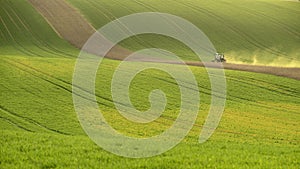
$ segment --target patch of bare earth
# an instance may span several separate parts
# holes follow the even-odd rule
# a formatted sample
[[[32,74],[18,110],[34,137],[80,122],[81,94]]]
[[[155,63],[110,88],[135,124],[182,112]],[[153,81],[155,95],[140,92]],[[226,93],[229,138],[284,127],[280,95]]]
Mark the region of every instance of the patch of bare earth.
[[[59,36],[68,41],[69,43],[78,48],[81,49],[87,41],[96,31],[94,27],[80,14],[80,12],[64,0],[28,0],[32,5],[46,20],[49,23]],[[116,59],[122,57],[120,54],[125,54],[129,55],[131,52],[119,46],[116,46],[106,55],[110,58]],[[93,54],[97,54],[92,51],[87,51]]]
[[[71,44],[80,49],[83,47],[86,42],[96,31],[84,17],[73,7],[64,0],[28,0],[39,13],[44,17],[57,33],[60,36],[65,39]],[[225,69],[254,72],[269,74],[287,77],[295,79],[300,80],[300,68],[287,68],[277,67],[261,66],[247,65],[231,64],[227,63],[223,65]],[[106,56],[111,59],[122,60],[128,56],[133,53],[126,49],[116,45]],[[144,57],[140,57],[142,58],[134,61],[156,62],[160,62],[174,64],[178,64],[172,61],[150,60]],[[186,64],[194,66],[204,66],[204,64],[200,62],[187,62]],[[206,63],[207,67],[219,68],[222,66],[216,63]],[[94,54],[97,54],[92,51],[87,51]]]
[[[267,66],[250,65],[242,64],[219,63],[211,62],[206,62],[205,64],[201,62],[185,62],[186,65],[203,67],[214,68],[222,68],[230,70],[234,70],[251,72],[269,74],[279,76],[300,80],[300,68],[277,67]],[[145,57],[142,56],[138,58],[140,59],[132,60],[128,60],[130,61],[134,61],[153,62],[159,63],[178,64],[183,64],[180,62],[181,63],[172,61],[155,59],[149,59]],[[122,58],[119,59],[122,60]]]
[[[73,45],[79,48],[81,48],[92,34],[97,31],[82,17],[78,11],[63,0],[28,0],[38,12],[42,15],[61,37],[65,39]]]
[[[286,77],[298,80],[300,80],[300,68],[293,68],[281,67],[263,66],[252,65],[236,64],[225,63],[223,66],[226,69],[235,70],[252,72],[269,74],[273,75]],[[186,64],[190,65],[197,66],[205,66],[201,63],[193,62],[189,62]],[[208,67],[216,67],[216,68],[220,67],[220,65],[215,63],[208,63]]]

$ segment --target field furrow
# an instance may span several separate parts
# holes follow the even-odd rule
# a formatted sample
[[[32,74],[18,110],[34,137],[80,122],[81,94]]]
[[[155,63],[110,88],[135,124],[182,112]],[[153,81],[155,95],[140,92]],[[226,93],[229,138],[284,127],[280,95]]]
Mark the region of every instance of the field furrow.
[[[69,134],[59,131],[49,128],[48,127],[43,125],[38,122],[31,119],[27,117],[21,116],[16,113],[13,112],[7,109],[1,105],[0,106],[0,110],[7,113],[8,114],[17,118],[21,118],[21,119],[25,120],[25,121],[35,125],[39,127],[47,130],[53,132],[61,134],[67,135]],[[26,129],[29,130],[31,129]]]

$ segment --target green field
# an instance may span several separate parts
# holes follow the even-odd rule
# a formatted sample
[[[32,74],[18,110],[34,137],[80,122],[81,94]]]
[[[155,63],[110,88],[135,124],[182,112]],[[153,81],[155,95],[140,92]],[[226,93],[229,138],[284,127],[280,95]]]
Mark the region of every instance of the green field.
[[[80,10],[93,25],[95,28],[99,28],[111,21],[123,16],[138,12],[163,12],[173,14],[184,18],[191,22],[201,29],[210,39],[213,43],[218,51],[225,53],[230,63],[240,63],[257,64],[279,66],[299,67],[300,53],[299,49],[300,39],[300,33],[299,29],[300,25],[299,19],[300,13],[300,4],[291,1],[265,0],[254,1],[248,0],[244,1],[238,0],[214,0],[210,1],[200,0],[190,0],[186,1],[178,0],[154,0],[150,1],[144,0],[101,0],[101,3],[97,0],[89,0],[85,1],[77,0],[67,0]],[[169,50],[177,54],[186,60],[198,60],[188,48],[182,44],[174,40],[161,36],[148,34],[126,40],[122,45],[128,47],[133,50],[150,47],[157,47]]]
[[[300,81],[287,78],[255,73],[226,70],[227,88],[226,108],[219,126],[212,137],[202,145],[198,143],[199,135],[209,110],[211,96],[209,79],[206,70],[200,67],[190,67],[197,79],[201,100],[201,105],[196,123],[184,140],[173,149],[159,156],[142,159],[132,159],[120,157],[103,150],[90,140],[81,128],[74,110],[72,95],[72,78],[77,55],[79,51],[60,38],[40,15],[25,0],[1,0],[0,5],[0,71],[0,135],[0,168],[277,168],[298,168],[300,164],[300,113]],[[95,27],[99,27],[113,19],[134,12],[155,10],[177,14],[193,22],[206,32],[218,49],[230,54],[239,61],[247,63],[252,62],[253,51],[265,54],[258,60],[263,64],[269,59],[274,62],[280,55],[287,64],[294,59],[299,61],[299,23],[295,15],[300,16],[299,4],[292,2],[270,1],[184,1],[150,1],[102,1],[98,3],[94,0],[82,1],[68,0],[73,4],[90,20]],[[96,93],[99,106],[108,122],[117,130],[127,135],[144,138],[157,135],[170,126],[177,117],[180,105],[180,93],[176,81],[164,72],[152,69],[144,71],[137,75],[131,84],[130,89],[131,100],[138,110],[149,109],[148,95],[154,89],[162,89],[168,98],[168,103],[164,114],[154,122],[144,125],[129,122],[120,115],[115,108],[110,91],[110,82],[114,72],[120,61],[105,59],[97,74]],[[151,34],[138,38],[147,40],[147,45],[137,39],[127,40],[123,45],[135,50],[146,47],[150,44],[161,45],[166,49],[173,50],[187,60],[193,60],[187,49],[178,47],[179,43],[163,37],[155,40]],[[168,68],[177,70],[181,65],[164,64]],[[103,19],[92,18],[95,13]],[[163,46],[167,40],[172,44]],[[250,22],[239,22],[247,18]],[[201,19],[197,20],[197,16],[205,21],[203,25]],[[147,63],[131,63],[141,65]],[[260,12],[251,12],[255,9]],[[243,9],[244,13],[238,14]]]
[[[78,54],[78,51],[64,40],[60,38],[52,28],[48,25],[46,20],[36,12],[34,8],[26,1],[22,0],[0,0],[0,38],[1,36],[0,47],[1,55],[21,55],[28,56],[51,57],[73,57]]]

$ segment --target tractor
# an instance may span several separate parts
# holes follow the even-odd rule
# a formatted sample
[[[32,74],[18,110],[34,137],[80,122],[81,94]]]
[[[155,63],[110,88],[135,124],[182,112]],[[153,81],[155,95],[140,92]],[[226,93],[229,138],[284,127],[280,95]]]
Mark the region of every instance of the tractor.
[[[220,53],[216,53],[215,55],[215,59],[211,61],[214,62],[222,62],[220,63],[225,62],[226,62],[226,60],[224,54]]]

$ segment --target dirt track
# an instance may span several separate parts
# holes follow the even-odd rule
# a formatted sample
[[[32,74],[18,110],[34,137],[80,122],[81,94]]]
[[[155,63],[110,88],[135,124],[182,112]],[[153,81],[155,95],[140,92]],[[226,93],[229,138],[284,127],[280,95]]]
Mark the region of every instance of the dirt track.
[[[33,6],[48,22],[59,35],[77,48],[81,49],[86,42],[92,34],[94,34],[96,30],[90,24],[78,11],[64,0],[28,0]],[[245,65],[231,64],[227,63],[223,65],[225,69],[237,70],[269,74],[287,77],[295,79],[300,80],[300,68],[289,68],[273,67],[263,66]],[[132,52],[123,48],[119,46],[115,46],[106,57],[119,60],[123,60],[125,55],[127,56],[132,53]],[[199,62],[187,62],[188,65],[197,66],[204,66],[204,64]],[[208,63],[208,67],[220,67],[219,64],[212,63]],[[177,64],[171,62],[163,61],[164,63]]]
[[[227,63],[223,65],[225,69],[235,70],[252,72],[269,74],[273,75],[286,77],[298,80],[300,80],[300,68],[291,68],[279,67],[263,66],[249,65],[233,64]],[[190,65],[197,66],[203,66],[203,64],[202,63],[189,62],[186,64]],[[220,67],[217,65],[212,63],[212,64],[209,65],[209,67]]]
[[[192,66],[198,66],[203,67],[205,66],[211,68],[222,68],[230,70],[234,70],[251,72],[269,74],[279,76],[286,77],[298,80],[300,80],[300,68],[277,67],[267,66],[250,65],[242,64],[238,64],[224,63],[224,64],[209,62],[205,63],[205,65],[201,62],[185,62],[185,64]],[[183,64],[181,63],[164,60],[150,60],[146,58],[141,57],[141,59],[132,60],[130,61],[135,61],[154,62],[162,63],[177,64]],[[123,58],[119,58],[120,61]]]

